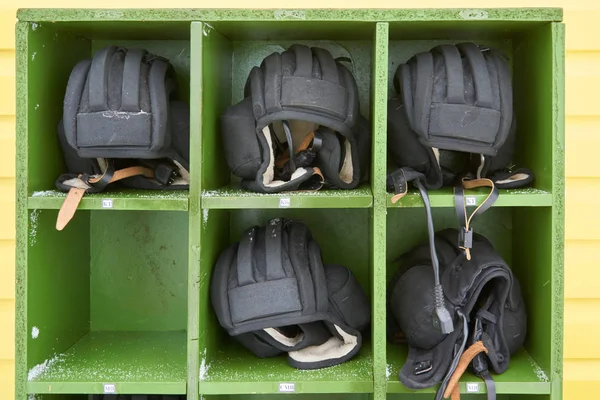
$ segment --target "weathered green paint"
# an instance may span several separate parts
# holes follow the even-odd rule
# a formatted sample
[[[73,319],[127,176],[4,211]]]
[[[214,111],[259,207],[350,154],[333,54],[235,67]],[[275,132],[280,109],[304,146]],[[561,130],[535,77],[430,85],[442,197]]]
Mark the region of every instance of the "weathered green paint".
[[[27,280],[29,220],[29,216],[26,199],[28,195],[27,179],[28,167],[28,153],[27,149],[28,133],[28,109],[27,105],[28,95],[28,90],[16,90],[16,151],[19,156],[16,159],[16,216],[15,233],[16,243],[15,262],[16,266],[15,277],[15,395],[16,400],[26,399],[26,378],[28,369],[27,358],[29,350],[27,344],[28,331],[27,320],[27,309],[28,305],[27,296]],[[23,22],[17,22],[15,27],[16,45],[16,83],[19,88],[27,87],[28,75],[28,37],[29,23]]]
[[[187,400],[198,400],[199,379],[197,371],[199,370],[199,312],[200,306],[199,289],[200,267],[201,214],[200,182],[198,178],[190,180],[189,213],[188,273],[187,278],[188,298],[187,333]],[[190,149],[201,148],[202,111],[202,28],[200,23],[191,23],[190,62],[191,71],[196,71],[190,75],[190,110],[194,110],[190,113]],[[195,178],[200,176],[201,160],[200,153],[193,151],[190,155],[190,170]]]
[[[384,399],[386,395],[385,375],[386,371],[386,317],[385,308],[386,304],[385,273],[385,257],[387,244],[385,240],[386,212],[386,199],[387,109],[387,93],[389,28],[387,23],[378,23],[375,28],[375,37],[372,54],[374,71],[371,81],[372,100],[371,107],[373,138],[371,183],[374,196],[374,204],[371,213],[371,239],[373,248],[370,256],[372,271],[372,324],[371,328],[373,352],[374,400]]]
[[[498,394],[511,394],[515,393],[524,394],[549,394],[551,385],[546,376],[537,365],[534,359],[522,348],[511,358],[510,367],[505,373],[499,375],[492,374]],[[437,390],[438,386],[418,391],[406,388],[399,380],[398,374],[406,359],[407,353],[407,349],[406,345],[398,345],[388,344],[388,366],[390,374],[387,385],[389,393],[417,393],[422,394],[427,393],[431,397]],[[470,372],[466,372],[462,377],[459,384],[461,394],[466,394],[466,383],[478,383],[479,393],[487,393],[484,381]],[[471,399],[471,393],[468,393],[468,399]]]
[[[120,190],[108,191],[100,193],[86,194],[78,205],[78,210],[97,210],[109,208],[115,210],[151,210],[174,211],[188,211],[188,191],[178,190],[165,191],[159,190],[153,190],[143,191],[132,189],[118,189]],[[33,192],[27,199],[27,205],[29,209],[60,209],[66,197],[67,193],[61,192],[57,190],[48,190],[44,191]],[[112,201],[107,204],[106,200]]]
[[[24,400],[28,393],[38,393],[45,400],[88,400],[84,393],[102,393],[103,383],[116,383],[119,393],[187,393],[188,400],[241,398],[276,400],[290,394],[278,394],[278,383],[296,383],[296,398],[325,399],[430,399],[435,388],[412,392],[399,383],[397,375],[407,348],[386,341],[385,289],[396,257],[427,238],[422,198],[413,189],[395,205],[385,189],[387,106],[397,65],[416,53],[438,44],[469,40],[496,46],[511,56],[518,123],[517,165],[531,168],[537,177],[533,189],[502,191],[493,208],[474,221],[474,229],[488,237],[515,272],[522,285],[529,313],[528,339],[505,373],[496,377],[499,400],[560,399],[562,395],[562,324],[564,209],[564,30],[561,9],[283,10],[128,9],[120,10],[76,9],[19,10],[17,28],[17,82],[17,117],[17,324],[16,399]],[[352,63],[346,63],[357,79],[362,114],[370,118],[373,134],[371,180],[355,190],[268,194],[243,192],[226,167],[218,118],[227,106],[242,99],[247,74],[266,56],[295,42],[326,47],[336,56],[350,56]],[[180,100],[190,101],[190,191],[148,191],[120,190],[85,196],[74,219],[62,233],[53,229],[57,213],[66,195],[54,189],[54,179],[65,170],[55,134],[69,73],[76,62],[108,44],[140,45],[173,61],[179,80]],[[307,223],[322,249],[324,261],[343,264],[352,269],[371,300],[373,317],[359,356],[343,365],[316,371],[299,371],[289,366],[284,356],[259,360],[229,337],[218,324],[210,300],[210,278],[219,254],[247,228],[277,216],[297,218]],[[429,192],[436,229],[457,226],[452,189]],[[27,383],[28,370],[64,352],[64,362],[56,362]],[[484,189],[468,191],[479,204],[488,193]],[[466,382],[483,382],[468,374],[460,381],[463,394]],[[112,199],[112,210],[102,209],[106,199]],[[33,326],[40,331],[33,339]],[[484,399],[485,394],[468,396]]]
[[[321,20],[334,21],[363,21],[367,22],[390,21],[469,21],[478,20],[493,21],[497,20],[534,21],[562,21],[562,9],[556,8],[484,8],[467,9],[457,8],[435,9],[354,9],[337,10],[329,9],[171,9],[91,9],[19,9],[17,16],[19,20],[28,21],[84,21],[88,22],[103,21],[192,21],[197,20],[212,21],[293,20],[317,21]]]
[[[44,371],[28,383],[28,393],[104,393],[104,384],[115,384],[117,393],[124,394],[186,394],[186,335],[184,331],[162,332],[145,332],[141,331],[123,332],[103,331],[88,334],[66,351],[62,352],[49,362]]]
[[[295,383],[295,393],[373,393],[372,353],[369,343],[365,344],[356,358],[348,362],[334,367],[317,370],[299,370],[289,365],[285,354],[279,357],[267,359],[258,359],[246,349],[233,342],[230,342],[215,352],[205,379],[201,384],[202,394],[235,394],[258,393],[270,394],[279,392],[279,383]]]
[[[203,208],[213,209],[217,208],[224,209],[241,209],[260,208],[264,209],[283,208],[370,208],[373,203],[372,191],[368,186],[364,185],[360,187],[349,191],[331,190],[323,190],[312,192],[287,192],[268,194],[248,192],[238,187],[225,187],[221,189],[202,191],[202,202]]]
[[[564,276],[565,216],[564,212],[565,204],[565,32],[566,26],[562,23],[552,23],[552,66],[553,70],[552,79],[552,128],[553,190],[552,220],[551,224],[552,240],[550,247],[547,251],[551,253],[552,266],[551,319],[552,328],[551,339],[551,362],[550,366],[552,386],[552,400],[561,400],[563,392],[563,349],[564,333],[563,329],[564,313]]]
[[[90,286],[89,282],[90,270],[90,217],[88,211],[84,211],[61,232],[55,229],[57,210],[30,210],[27,223],[27,284],[26,288],[27,308],[27,326],[25,332],[27,336],[27,371],[25,379],[48,360],[63,352],[89,331],[90,317]]]
[[[91,331],[160,331],[185,330],[187,323],[187,281],[188,217],[187,213],[173,212],[122,211],[118,212],[92,212],[90,220],[91,233],[90,238],[90,301],[91,305],[90,326]]]
[[[553,198],[552,193],[533,188],[507,190],[503,189],[499,190],[499,196],[493,206],[496,207],[548,207],[553,205]],[[415,189],[410,189],[409,192],[396,203],[392,203],[393,194],[387,194],[387,206],[391,208],[423,207],[423,201],[419,192]],[[452,188],[443,188],[435,191],[428,191],[428,196],[432,207],[454,207],[454,196]],[[489,194],[489,188],[478,188],[465,191],[465,196],[474,196],[477,205],[481,204]]]

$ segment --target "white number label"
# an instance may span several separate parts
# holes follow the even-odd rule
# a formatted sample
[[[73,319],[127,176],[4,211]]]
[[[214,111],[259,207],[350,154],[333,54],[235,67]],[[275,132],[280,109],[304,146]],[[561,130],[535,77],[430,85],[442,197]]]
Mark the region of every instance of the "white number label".
[[[102,208],[113,208],[113,200],[111,199],[103,199],[102,202]]]
[[[473,196],[466,196],[466,205],[469,206],[476,206],[476,198]]]
[[[281,208],[285,208],[290,207],[290,198],[281,198],[279,202],[279,207]]]
[[[279,392],[295,392],[295,384],[293,383],[280,383],[279,386]]]
[[[479,384],[477,383],[467,383],[466,385],[466,389],[467,393],[478,393],[479,391]]]
[[[114,384],[105,384],[103,385],[104,389],[104,392],[105,394],[110,393],[116,393],[116,385]]]

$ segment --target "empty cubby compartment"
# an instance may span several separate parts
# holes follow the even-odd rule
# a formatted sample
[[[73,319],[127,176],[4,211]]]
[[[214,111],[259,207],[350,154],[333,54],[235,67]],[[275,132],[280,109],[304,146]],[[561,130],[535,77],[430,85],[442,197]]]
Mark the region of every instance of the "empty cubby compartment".
[[[511,357],[508,370],[500,375],[492,374],[498,394],[530,394],[547,395],[551,393],[552,362],[551,349],[555,335],[553,321],[553,308],[556,300],[552,295],[559,282],[554,278],[552,250],[554,245],[552,240],[553,218],[552,209],[547,207],[492,207],[473,221],[473,231],[486,237],[509,266],[519,282],[527,313],[527,332],[524,346]],[[421,208],[388,210],[387,225],[386,283],[390,281],[398,267],[397,258],[417,245],[428,242],[425,210]],[[406,344],[393,344],[388,337],[387,348],[388,382],[387,387],[388,393],[421,393],[431,396],[438,387],[415,391],[404,386],[399,380],[398,375],[406,359],[408,349]],[[433,208],[432,215],[436,232],[448,228],[459,228],[454,208]],[[485,384],[481,379],[468,372],[462,376],[460,383],[461,393],[485,393]],[[474,384],[467,391],[466,383]]]
[[[244,99],[244,89],[252,67],[259,67],[264,59],[272,53],[281,53],[294,44],[318,47],[328,50],[334,58],[344,58],[341,62],[350,71],[357,83],[360,112],[371,124],[372,82],[372,56],[375,39],[375,23],[331,21],[327,22],[285,21],[242,21],[238,22],[218,21],[208,21],[203,24],[193,24],[192,31],[194,51],[201,51],[202,85],[202,133],[201,154],[202,160],[201,185],[203,197],[208,203],[202,207],[212,207],[218,203],[231,203],[238,207],[249,207],[270,208],[277,207],[278,194],[258,194],[241,188],[239,184],[240,178],[231,172],[226,161],[220,117],[229,106],[236,104]],[[310,198],[304,200],[304,207],[328,207],[335,202],[341,207],[368,207],[371,203],[371,191],[368,178],[356,188],[351,190],[322,190],[315,192],[302,192],[295,195]],[[365,167],[372,170],[370,165]]]
[[[337,393],[373,393],[373,351],[371,339],[371,325],[362,332],[362,345],[358,354],[350,360],[335,366],[313,370],[299,370],[287,363],[287,355],[269,358],[258,358],[229,335],[219,323],[211,303],[210,292],[212,273],[219,256],[231,243],[239,241],[243,233],[252,226],[264,226],[273,218],[279,217],[297,220],[307,225],[313,237],[320,247],[324,264],[339,264],[347,267],[351,270],[372,304],[372,282],[370,216],[370,210],[323,209],[301,210],[269,210],[247,209],[243,210],[204,210],[201,238],[200,317],[200,395],[273,394],[291,392],[300,394]]]
[[[66,195],[56,189],[55,182],[60,175],[67,172],[79,173],[83,171],[67,171],[57,136],[57,127],[62,118],[65,93],[71,72],[78,62],[92,58],[96,51],[111,45],[128,48],[142,48],[153,54],[167,58],[174,67],[178,85],[176,99],[189,104],[190,90],[190,22],[133,22],[99,21],[86,23],[75,22],[31,23],[27,31],[27,64],[27,87],[20,89],[27,91],[26,117],[27,121],[27,194],[32,203],[39,208],[49,207],[58,208]],[[109,192],[115,208],[153,209],[157,208],[177,210],[187,209],[187,190],[148,191],[123,188],[117,190],[110,187],[102,193],[86,195],[82,203],[85,208],[101,208],[101,199]],[[150,203],[155,199],[164,200],[162,208],[158,203]]]
[[[186,394],[187,360],[186,354],[188,241],[188,217],[186,212],[124,211],[78,211],[71,223],[62,232],[55,229],[57,210],[29,210],[26,281],[18,283],[27,285],[27,391],[32,394],[55,393],[106,393],[106,385],[113,385],[117,393],[126,394],[137,393]]]
[[[556,119],[555,108],[558,100],[556,96],[556,73],[560,60],[556,55],[560,45],[556,38],[556,26],[548,22],[516,21],[461,21],[409,22],[398,21],[389,23],[388,86],[388,98],[399,97],[394,86],[394,78],[399,66],[418,53],[428,51],[438,45],[470,42],[500,50],[507,58],[512,77],[513,99],[513,109],[516,116],[516,137],[513,163],[514,169],[529,168],[536,179],[531,187],[511,190],[500,190],[501,195],[499,201],[507,205],[541,205],[548,206],[552,204],[553,178],[554,169],[562,165],[562,146],[556,144],[562,141]],[[451,188],[442,188],[433,195],[432,201],[434,205],[451,206]],[[397,205],[409,205],[413,202],[421,203],[417,191],[413,189]],[[388,155],[388,169],[398,168]]]

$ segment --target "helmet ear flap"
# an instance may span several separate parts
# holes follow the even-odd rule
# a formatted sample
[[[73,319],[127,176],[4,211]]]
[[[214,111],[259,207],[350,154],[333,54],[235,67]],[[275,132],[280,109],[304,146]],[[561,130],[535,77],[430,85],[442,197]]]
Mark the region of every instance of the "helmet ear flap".
[[[442,173],[436,156],[431,147],[427,147],[420,141],[416,132],[412,130],[409,124],[404,105],[399,98],[391,98],[388,103],[387,137],[389,154],[394,163],[398,166],[411,168],[418,172],[423,173],[426,177],[426,182],[423,182],[427,189],[437,189],[442,187],[443,181]]]

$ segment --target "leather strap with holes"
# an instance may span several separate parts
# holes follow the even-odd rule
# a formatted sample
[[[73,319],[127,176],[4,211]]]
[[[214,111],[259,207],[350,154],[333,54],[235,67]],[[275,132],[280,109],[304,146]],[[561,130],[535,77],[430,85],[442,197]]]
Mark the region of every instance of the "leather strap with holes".
[[[488,353],[487,349],[484,345],[482,341],[477,341],[466,350],[462,354],[457,367],[451,377],[448,384],[445,389],[443,397],[446,399],[451,396],[451,400],[460,400],[460,393],[458,384],[460,379],[475,356],[481,352]]]
[[[484,178],[470,180],[464,179],[454,187],[455,207],[460,227],[459,240],[459,247],[465,251],[467,261],[471,259],[470,251],[472,244],[472,223],[475,217],[480,215],[491,207],[499,197],[498,190],[492,180]],[[467,205],[465,201],[464,189],[471,189],[481,187],[487,187],[491,188],[490,192],[483,202],[468,216],[467,213]]]
[[[93,186],[95,191],[102,191],[108,184],[134,176],[142,175],[148,178],[153,178],[154,174],[152,170],[148,168],[137,166],[133,166],[115,171],[108,167],[101,176],[85,179],[86,183]],[[59,211],[56,223],[56,229],[60,231],[66,226],[73,217],[78,206],[86,190],[79,188],[71,188],[68,193]],[[79,175],[80,180],[85,176]]]

